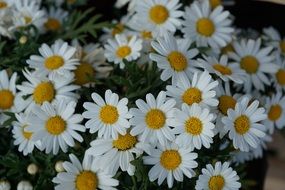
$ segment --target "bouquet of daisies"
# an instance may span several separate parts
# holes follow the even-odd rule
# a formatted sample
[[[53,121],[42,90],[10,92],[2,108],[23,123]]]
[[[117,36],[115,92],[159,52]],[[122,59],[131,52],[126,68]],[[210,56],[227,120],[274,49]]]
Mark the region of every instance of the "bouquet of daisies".
[[[192,3],[176,0],[117,0],[114,8],[118,11],[122,18],[103,23],[99,15],[95,15],[93,9],[84,9],[88,4],[85,0],[71,1],[51,0],[47,1],[33,0],[0,0],[0,144],[0,190],[54,189],[59,190],[132,189],[159,189],[236,190],[242,188],[250,188],[245,169],[248,161],[260,158],[276,127],[282,130],[285,120],[285,99],[283,93],[285,86],[285,42],[274,28],[265,28],[262,34],[233,27],[234,16],[226,11],[219,0],[197,0]],[[128,6],[126,15],[122,15],[126,6]]]

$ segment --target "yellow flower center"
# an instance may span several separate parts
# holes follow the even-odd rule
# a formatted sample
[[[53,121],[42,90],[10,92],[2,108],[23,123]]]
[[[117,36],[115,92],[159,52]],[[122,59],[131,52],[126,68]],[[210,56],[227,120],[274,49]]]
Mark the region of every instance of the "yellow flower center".
[[[55,70],[63,66],[64,64],[64,60],[61,56],[55,55],[47,58],[46,57],[45,64],[44,62],[46,68],[50,70]]]
[[[135,146],[137,142],[137,138],[134,136],[130,135],[130,133],[125,134],[127,135],[120,135],[120,133],[118,139],[113,141],[113,146],[119,150],[121,151],[125,151],[130,149],[134,147]]]
[[[212,8],[213,9],[214,9],[218,6],[221,5],[221,0],[210,0],[210,4]]]
[[[126,57],[131,54],[132,51],[130,47],[128,46],[122,46],[118,48],[116,52],[117,56],[122,59]]]
[[[283,69],[279,69],[277,73],[276,74],[276,78],[278,83],[283,86],[284,84],[285,86],[285,70]]]
[[[141,34],[142,38],[145,39],[152,39],[153,38],[152,33],[153,32],[147,31],[142,31]]]
[[[121,34],[124,30],[125,28],[123,24],[119,23],[115,25],[112,31],[112,36],[114,36],[118,34]]]
[[[91,64],[83,62],[82,64],[81,62],[81,64],[77,66],[76,70],[74,71],[75,77],[75,84],[79,85],[83,85],[88,83],[91,82],[92,77],[95,75],[95,71]]]
[[[76,189],[79,190],[96,190],[98,187],[98,179],[96,174],[90,171],[84,171],[77,175],[75,182],[76,184]]]
[[[194,135],[200,135],[202,131],[203,127],[203,125],[200,119],[195,117],[190,117],[185,123],[185,128],[186,132],[191,134]]]
[[[272,121],[275,121],[279,119],[282,113],[282,111],[283,111],[281,106],[277,104],[276,105],[272,105],[270,109],[268,114],[268,118]]]
[[[180,154],[177,150],[166,150],[162,152],[160,158],[160,162],[163,167],[167,170],[174,170],[181,164],[182,160]]]
[[[242,116],[237,117],[235,121],[234,120],[234,125],[235,129],[238,134],[243,135],[248,132],[248,131],[250,128],[250,122],[249,118],[245,115],[240,115]]]
[[[60,29],[61,25],[60,21],[54,18],[49,18],[45,24],[44,23],[45,28],[51,31],[56,31]]]
[[[224,188],[225,182],[224,177],[220,176],[222,175],[218,175],[216,176],[212,176],[209,181],[208,186],[209,184],[209,189],[212,190],[222,190]]]
[[[14,104],[14,97],[13,93],[9,90],[0,90],[0,109],[5,110],[10,109]]]
[[[41,104],[46,101],[50,102],[54,99],[55,95],[55,90],[53,84],[50,82],[43,82],[39,84],[38,85],[34,90],[33,94],[33,98],[34,100],[37,104]]]
[[[183,93],[182,98],[183,102],[189,104],[187,105],[192,105],[194,103],[200,103],[202,100],[202,92],[197,88],[193,87],[188,89]]]
[[[234,52],[234,48],[231,43],[227,45],[221,49],[222,53],[225,54],[232,52]]]
[[[206,18],[202,18],[198,20],[196,26],[197,32],[201,35],[208,37],[212,36],[214,34],[215,30],[215,26],[214,24],[210,19]]]
[[[215,70],[219,72],[223,75],[231,75],[232,73],[231,67],[230,69],[229,67],[219,64],[214,64],[213,67]]]
[[[1,0],[0,5],[0,9],[3,9],[7,7],[7,3],[6,2],[2,2]]]
[[[56,116],[49,118],[47,121],[45,126],[48,132],[53,135],[59,135],[65,131],[66,129],[66,122],[59,116]]]
[[[229,108],[234,109],[236,104],[236,100],[232,97],[227,95],[222,95],[219,99],[218,109],[225,115],[227,115],[227,112]]]
[[[23,126],[22,132],[25,139],[30,140],[32,135],[34,134],[31,132],[25,131],[25,128],[28,126]]]
[[[280,45],[280,50],[281,48],[282,53],[285,53],[285,40],[282,40],[279,45]]]
[[[188,64],[187,59],[183,54],[177,51],[172,51],[167,57],[168,60],[172,68],[176,71],[181,72],[179,71],[184,71],[187,67]]]
[[[169,12],[167,8],[165,6],[161,5],[156,5],[152,7],[149,12],[149,16],[150,20],[156,24],[162,24],[166,22],[169,17]]]
[[[260,64],[259,65],[259,61],[254,57],[249,55],[250,56],[246,56],[242,58],[240,63],[240,67],[248,73],[251,74],[253,74],[257,72]]]
[[[119,117],[119,114],[117,108],[113,106],[109,105],[106,105],[102,107],[100,111],[100,118],[103,123],[108,124],[112,124],[116,123]]]
[[[161,110],[157,109],[152,109],[146,114],[145,119],[147,126],[148,127],[155,130],[158,129],[162,128],[165,124],[166,120],[166,116],[165,115]]]
[[[25,23],[26,24],[30,24],[32,21],[32,17],[26,16],[24,17]]]

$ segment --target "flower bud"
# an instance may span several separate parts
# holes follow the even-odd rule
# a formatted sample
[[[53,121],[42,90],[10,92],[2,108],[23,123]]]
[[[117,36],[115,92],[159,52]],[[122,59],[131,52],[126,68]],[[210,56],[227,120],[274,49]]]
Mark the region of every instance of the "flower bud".
[[[21,36],[19,40],[19,41],[21,44],[25,44],[28,40],[27,36]]]
[[[11,189],[11,185],[10,185],[9,181],[5,180],[1,180],[0,178],[0,190],[10,190]]]
[[[35,175],[38,171],[38,166],[35,164],[34,163],[30,164],[27,168],[27,172],[31,175]]]
[[[17,190],[33,190],[33,187],[29,181],[25,181],[23,180],[19,182],[17,186]]]
[[[64,172],[65,170],[63,166],[63,161],[57,161],[55,165],[55,170],[59,173],[60,172]]]

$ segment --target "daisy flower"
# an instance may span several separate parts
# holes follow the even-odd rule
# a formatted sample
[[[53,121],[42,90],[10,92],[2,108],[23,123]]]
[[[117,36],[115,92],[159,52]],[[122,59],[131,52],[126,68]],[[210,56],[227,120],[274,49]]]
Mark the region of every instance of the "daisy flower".
[[[212,190],[216,189],[223,190],[221,189],[228,190],[237,190],[241,188],[241,184],[239,181],[239,176],[238,176],[236,171],[234,171],[228,162],[220,163],[222,162],[216,162],[214,166],[210,164],[205,165],[207,167],[202,169],[202,173],[197,180],[195,189],[198,190]]]
[[[76,103],[72,101],[67,103],[66,101],[62,100],[52,103],[44,102],[42,106],[34,106],[32,113],[28,119],[30,125],[27,126],[27,130],[33,133],[32,136],[32,140],[36,141],[41,140],[43,148],[47,154],[51,152],[55,155],[57,154],[60,148],[63,152],[67,152],[68,146],[72,147],[76,144],[74,140],[76,140],[83,143],[83,137],[76,131],[85,132],[85,127],[79,123],[84,119],[80,114],[74,114],[75,110]]]
[[[279,54],[277,53],[275,57],[276,57],[275,61],[276,63],[279,67],[279,69],[277,71],[277,72],[271,74],[273,75],[272,78],[274,85],[277,90],[285,91],[285,58]]]
[[[68,12],[60,8],[56,8],[52,6],[51,6],[48,12],[47,17],[48,18],[46,22],[44,24],[45,29],[48,31],[53,31],[51,32],[59,31],[61,28],[64,21],[66,21],[68,14]]]
[[[173,34],[180,25],[181,27],[181,21],[180,17],[183,15],[183,11],[178,10],[181,6],[181,5],[178,0],[167,1],[163,0],[140,0],[142,1],[138,1],[135,7],[136,14],[135,16],[137,19],[142,21],[143,25],[150,29],[151,29],[151,31],[157,35],[162,36],[167,32],[172,32]]]
[[[152,46],[157,53],[150,53],[150,59],[156,62],[158,67],[163,70],[160,78],[164,81],[169,80],[167,79],[172,78],[172,83],[177,83],[179,77],[186,77],[184,78],[190,77],[195,70],[195,65],[191,64],[195,61],[190,59],[194,58],[199,52],[196,48],[189,50],[192,41],[186,39],[182,41],[180,41],[179,46],[177,41],[173,35],[169,33],[167,33],[164,38],[161,37],[151,43]]]
[[[184,34],[185,38],[195,39],[194,40],[198,46],[209,46],[213,48],[220,48],[225,46],[232,41],[232,34],[234,30],[231,26],[232,21],[229,18],[230,13],[227,11],[223,11],[223,7],[219,6],[212,11],[210,7],[209,1],[205,1],[201,2],[194,2],[190,7],[186,7],[184,17],[185,21],[183,22],[184,28],[181,30]]]
[[[118,180],[112,178],[112,176],[99,169],[97,160],[89,156],[85,155],[82,164],[76,156],[70,153],[69,157],[71,162],[64,161],[63,166],[66,172],[58,173],[56,177],[52,181],[56,184],[55,190],[69,189],[70,190],[89,190],[102,189],[115,190],[114,186],[115,187],[119,185]]]
[[[276,94],[269,98],[269,96],[266,100],[265,108],[267,112],[267,120],[264,120],[263,122],[265,126],[269,128],[270,135],[271,134],[273,134],[275,125],[278,129],[282,129],[284,127],[285,119],[285,98],[281,91],[276,93],[278,94]]]
[[[210,144],[213,143],[214,131],[213,131],[215,127],[214,123],[215,115],[211,114],[209,108],[201,108],[198,104],[194,103],[192,106],[188,106],[185,102],[182,106],[182,110],[176,110],[174,114],[174,118],[172,125],[174,127],[172,131],[174,134],[178,135],[176,138],[176,143],[183,146],[188,147],[194,147],[197,149],[201,149],[202,145],[207,148],[210,148]]]
[[[204,59],[198,59],[198,61],[197,65],[198,65],[206,70],[210,73],[214,73],[215,74],[224,81],[227,82],[231,80],[232,81],[236,83],[241,84],[243,83],[243,79],[245,75],[245,72],[240,68],[238,63],[234,63],[228,62],[228,56],[226,55],[222,55],[219,60],[213,56],[207,56],[209,57],[204,56]]]
[[[158,179],[158,185],[161,185],[164,180],[167,179],[168,188],[172,188],[174,180],[181,182],[183,181],[183,175],[187,176],[188,178],[192,178],[195,174],[192,168],[196,168],[199,164],[194,160],[198,157],[198,153],[192,153],[190,148],[183,147],[178,145],[174,143],[168,143],[164,146],[157,145],[159,146],[150,150],[149,156],[144,156],[143,159],[144,164],[149,165],[154,165],[150,170],[148,174],[150,182],[152,182]]]
[[[167,95],[176,99],[178,106],[179,106],[183,103],[185,103],[191,106],[193,103],[197,103],[201,106],[209,106],[213,107],[218,105],[218,101],[215,96],[216,96],[215,87],[218,86],[218,81],[213,81],[212,78],[207,71],[202,72],[204,73],[195,72],[192,78],[191,77],[191,81],[187,78],[182,77],[180,81],[175,85],[173,84],[166,87],[167,91]]]
[[[265,34],[264,38],[268,45],[272,46],[280,53],[285,54],[285,38],[282,38],[280,33],[274,28],[273,27],[263,28],[263,33]]]
[[[114,40],[112,39],[108,39],[108,43],[104,46],[105,48],[105,55],[108,61],[110,62],[114,62],[115,64],[119,64],[120,68],[124,68],[125,65],[123,60],[132,61],[136,60],[140,55],[140,52],[142,48],[142,40],[137,38],[136,36],[132,36],[130,40],[128,40],[126,36],[122,34],[123,35],[116,35]]]
[[[131,164],[133,160],[141,155],[144,151],[150,148],[144,143],[140,142],[137,136],[132,136],[128,131],[124,136],[119,134],[117,139],[110,138],[106,139],[96,139],[90,143],[91,147],[85,152],[88,154],[99,158],[98,161],[101,169],[103,169],[112,175],[115,175],[119,169],[119,167],[122,171],[126,171],[130,176],[134,175],[135,170],[135,166]],[[135,158],[134,156],[135,153]]]
[[[27,64],[29,64],[29,67],[35,69],[37,73],[44,75],[60,75],[64,76],[69,74],[70,72],[71,71],[76,69],[76,65],[79,65],[79,60],[72,57],[75,55],[76,49],[76,48],[69,46],[67,42],[64,42],[60,40],[58,40],[50,47],[46,44],[42,44],[40,48],[39,47],[40,56],[36,55],[33,55],[29,57],[31,58],[27,60]]]
[[[105,90],[105,101],[98,93],[92,93],[91,98],[96,103],[88,102],[84,102],[83,107],[87,110],[82,114],[84,118],[89,119],[85,124],[86,128],[90,129],[90,133],[94,133],[98,131],[98,136],[99,138],[103,137],[107,139],[111,137],[114,139],[118,139],[118,134],[126,135],[127,130],[130,126],[128,119],[132,117],[131,116],[128,110],[127,103],[128,105],[128,99],[124,98],[120,100],[118,94],[114,93],[110,90]]]
[[[78,95],[73,92],[75,90],[79,88],[79,86],[70,84],[74,79],[72,75],[61,77],[57,76],[56,78],[55,76],[48,78],[44,76],[38,76],[34,73],[30,73],[28,70],[24,71],[23,70],[23,74],[28,81],[24,81],[21,85],[17,85],[17,87],[20,91],[21,96],[27,96],[28,108],[27,106],[26,110],[30,110],[32,109],[34,105],[42,105],[45,101],[50,102],[61,99],[64,99],[68,101],[77,101],[78,97]]]
[[[35,146],[39,149],[41,150],[41,142],[39,141],[36,142],[32,140],[31,136],[32,138],[33,133],[29,131],[26,130],[27,126],[29,126],[28,117],[28,115],[24,113],[19,113],[21,114],[15,114],[15,116],[17,120],[13,124],[13,129],[12,131],[14,139],[14,145],[20,146],[18,147],[18,151],[23,153],[25,156],[33,151]]]
[[[250,147],[256,148],[260,142],[260,141],[265,135],[266,127],[262,124],[260,122],[266,119],[265,108],[258,108],[259,102],[256,100],[251,103],[249,101],[251,100],[247,97],[243,97],[241,101],[236,103],[235,109],[229,109],[226,116],[222,118],[222,121],[226,130],[229,131],[229,138],[233,141],[233,145],[236,149],[240,149],[242,151],[248,152]]]
[[[244,89],[246,92],[250,92],[253,86],[258,90],[265,90],[264,84],[270,85],[270,81],[267,75],[265,74],[274,73],[278,70],[278,66],[275,64],[273,64],[274,56],[271,56],[270,53],[272,51],[272,47],[261,48],[261,39],[254,40],[251,39],[247,40],[243,40],[239,42],[234,42],[233,45],[236,53],[229,53],[229,57],[239,63],[241,69],[246,72],[244,85]]]
[[[135,136],[140,135],[142,142],[149,142],[155,144],[158,142],[164,145],[168,142],[166,140],[173,141],[175,137],[171,130],[170,125],[170,121],[173,117],[174,107],[176,103],[174,99],[170,99],[166,100],[166,93],[162,90],[158,95],[156,99],[152,94],[146,94],[146,102],[140,99],[136,101],[137,108],[130,108],[130,112],[134,117],[130,119],[130,123],[135,127],[132,128],[130,133]]]

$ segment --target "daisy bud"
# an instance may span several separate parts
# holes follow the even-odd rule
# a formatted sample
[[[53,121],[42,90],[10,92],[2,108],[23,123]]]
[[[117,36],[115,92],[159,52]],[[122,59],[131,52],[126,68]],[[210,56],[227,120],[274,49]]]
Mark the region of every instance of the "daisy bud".
[[[19,41],[21,44],[25,44],[28,40],[27,36],[21,36],[19,40]]]
[[[38,171],[38,166],[35,164],[34,163],[30,164],[27,168],[27,172],[31,175],[35,175]]]
[[[29,181],[23,181],[25,180],[21,181],[20,181],[17,186],[17,190],[33,190],[33,187]]]
[[[65,170],[63,166],[63,161],[57,161],[55,165],[55,169],[58,173],[66,171]]]
[[[5,180],[0,180],[0,190],[10,190],[11,189],[11,185],[10,185],[9,181]]]

